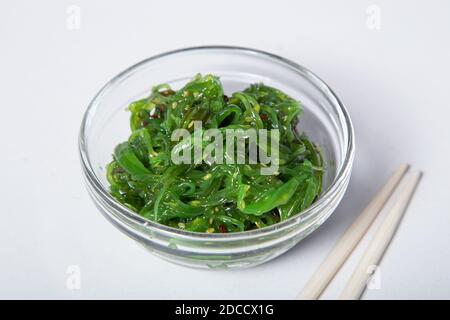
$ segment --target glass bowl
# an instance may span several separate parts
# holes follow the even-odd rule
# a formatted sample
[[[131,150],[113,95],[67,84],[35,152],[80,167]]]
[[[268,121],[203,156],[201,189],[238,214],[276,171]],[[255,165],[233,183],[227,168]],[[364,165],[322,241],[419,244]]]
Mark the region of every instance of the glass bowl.
[[[305,68],[284,58],[257,50],[235,47],[210,46],[181,49],[151,57],[127,69],[108,82],[94,98],[88,107],[82,122],[79,140],[79,148],[84,176],[89,193],[101,213],[118,229],[141,244],[151,252],[165,259],[185,266],[214,269],[239,268],[258,265],[276,257],[291,248],[321,225],[332,213],[340,201],[348,185],[354,156],[354,134],[350,118],[344,106],[333,92],[321,79]],[[304,112],[296,128],[299,132],[305,131],[310,139],[321,146],[327,170],[323,178],[324,189],[319,199],[309,208],[285,221],[260,229],[235,233],[214,234],[189,232],[173,228],[147,220],[116,201],[110,194],[105,170],[106,166],[112,159],[112,152],[118,143],[127,140],[130,133],[129,124],[129,113],[125,110],[129,103],[148,95],[153,85],[167,83],[178,89],[198,73],[219,75],[226,94],[243,89],[250,84],[261,82],[280,89],[301,102]]]

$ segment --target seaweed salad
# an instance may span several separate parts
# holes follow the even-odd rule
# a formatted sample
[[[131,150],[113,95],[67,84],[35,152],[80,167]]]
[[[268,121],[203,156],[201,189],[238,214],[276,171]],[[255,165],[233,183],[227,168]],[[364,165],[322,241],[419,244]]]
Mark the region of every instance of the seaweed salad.
[[[128,139],[115,148],[112,162],[107,165],[107,178],[112,196],[125,206],[149,220],[176,228],[196,232],[219,233],[247,231],[272,225],[292,217],[311,205],[321,193],[324,167],[319,147],[310,141],[305,134],[298,134],[295,128],[303,111],[299,102],[277,89],[260,83],[251,85],[244,90],[226,96],[219,78],[213,75],[197,75],[178,91],[165,84],[153,87],[149,96],[129,104],[131,134]],[[230,153],[238,150],[237,145],[230,145],[224,134],[232,130],[239,132],[243,141],[244,153],[237,151],[241,161],[230,161]],[[276,170],[269,174],[262,174],[262,169],[267,169],[269,164],[259,161],[249,161],[252,148],[259,152],[263,151],[270,155]],[[211,151],[214,160],[222,160],[220,152],[224,150],[223,161],[213,161],[206,154],[212,143],[197,139],[211,130],[224,135],[215,135],[213,140],[216,147],[225,147]],[[251,141],[250,129],[268,132],[268,139],[271,143],[267,146],[262,144],[262,139]],[[201,157],[193,161],[176,162],[172,159],[174,154],[192,155],[197,152]],[[182,138],[173,139],[178,129],[185,133]],[[261,152],[256,157],[262,158]]]

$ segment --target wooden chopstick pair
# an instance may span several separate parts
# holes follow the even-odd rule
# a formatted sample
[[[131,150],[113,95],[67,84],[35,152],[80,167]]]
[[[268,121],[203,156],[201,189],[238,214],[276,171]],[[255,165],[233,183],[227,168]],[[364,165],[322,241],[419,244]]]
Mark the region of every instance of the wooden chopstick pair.
[[[311,300],[318,299],[364,236],[390,197],[394,192],[410,167],[404,163],[396,170],[383,187],[376,195],[339,240],[317,270],[313,275],[297,298],[303,300]],[[413,172],[406,177],[403,190],[396,197],[392,207],[376,232],[368,247],[342,293],[339,299],[359,299],[365,290],[367,281],[370,276],[368,272],[368,268],[373,265],[378,265],[393,236],[420,179],[421,172]]]

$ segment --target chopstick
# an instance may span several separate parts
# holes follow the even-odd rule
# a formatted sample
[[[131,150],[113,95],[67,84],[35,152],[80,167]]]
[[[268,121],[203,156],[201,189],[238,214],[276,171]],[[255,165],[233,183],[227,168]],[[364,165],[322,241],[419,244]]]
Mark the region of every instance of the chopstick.
[[[340,299],[347,300],[354,300],[359,299],[365,290],[367,281],[370,276],[369,272],[369,267],[373,266],[378,264],[392,239],[401,221],[410,200],[420,180],[421,174],[420,172],[413,172],[408,176],[403,189],[375,234],[368,247],[351,277],[345,288],[341,294]]]
[[[383,187],[371,201],[339,240],[322,263],[317,271],[313,275],[297,298],[303,300],[311,300],[318,299],[322,293],[339,270],[365,234],[405,174],[409,167],[407,164],[403,164],[396,170]]]

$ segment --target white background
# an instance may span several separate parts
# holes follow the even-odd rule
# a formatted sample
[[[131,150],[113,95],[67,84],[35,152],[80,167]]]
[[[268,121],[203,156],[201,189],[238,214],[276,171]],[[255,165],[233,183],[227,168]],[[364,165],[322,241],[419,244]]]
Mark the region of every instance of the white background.
[[[365,299],[430,298],[450,298],[450,142],[450,61],[450,2],[445,1],[187,1],[3,1],[0,7],[0,85],[1,109],[0,198],[0,298],[244,298],[291,299],[298,293],[334,243],[399,163],[407,162],[424,171],[424,177],[398,231],[381,264],[380,289],[366,291]],[[77,135],[83,113],[90,100],[106,82],[123,69],[149,56],[181,47],[208,44],[222,44],[252,47],[278,54],[295,61],[314,71],[330,85],[346,104],[355,125],[357,150],[351,183],[343,201],[332,217],[318,230],[286,254],[264,265],[243,271],[206,271],[187,269],[156,258],[112,227],[94,207],[83,185],[77,150]],[[344,285],[357,258],[353,258],[324,297],[335,298]],[[70,291],[66,286],[67,268],[72,265],[80,266],[82,288]],[[81,29],[73,30],[67,27],[67,7],[77,5],[81,10]],[[377,5],[380,10],[380,30],[367,28],[368,5]]]

